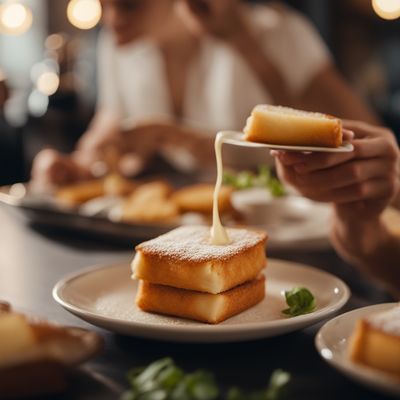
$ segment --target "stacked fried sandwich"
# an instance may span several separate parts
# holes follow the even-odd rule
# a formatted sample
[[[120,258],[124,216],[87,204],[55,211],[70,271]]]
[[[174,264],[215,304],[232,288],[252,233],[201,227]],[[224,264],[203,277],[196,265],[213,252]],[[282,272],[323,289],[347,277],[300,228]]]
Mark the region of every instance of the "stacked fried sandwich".
[[[203,226],[183,226],[147,242],[141,244],[136,247],[136,254],[132,263],[133,277],[140,280],[136,303],[144,311],[170,315],[216,324],[257,304],[265,297],[265,278],[261,272],[266,265],[265,244],[268,236],[263,232],[245,229],[232,228],[227,230],[232,243],[222,246],[210,244],[210,228]]]

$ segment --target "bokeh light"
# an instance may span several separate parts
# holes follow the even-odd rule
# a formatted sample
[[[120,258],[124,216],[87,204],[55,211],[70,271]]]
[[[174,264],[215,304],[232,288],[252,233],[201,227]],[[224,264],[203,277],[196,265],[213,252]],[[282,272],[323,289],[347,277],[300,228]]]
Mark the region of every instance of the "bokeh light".
[[[71,0],[68,5],[67,10],[67,17],[71,24],[80,29],[90,29],[97,25],[101,17],[102,12],[101,5],[99,0]]]
[[[61,48],[65,43],[65,39],[63,35],[61,34],[52,34],[48,36],[45,41],[45,45],[46,49],[50,50],[55,51]]]
[[[60,82],[60,80],[58,74],[52,71],[46,71],[41,74],[38,78],[36,82],[37,89],[42,93],[48,96],[50,96],[56,92],[59,86]]]
[[[18,2],[6,2],[0,6],[0,32],[4,34],[13,35],[19,35],[25,33],[31,27],[33,19],[32,13],[30,9],[24,5]]]
[[[44,115],[47,111],[49,103],[49,99],[47,95],[44,94],[37,90],[33,90],[28,99],[28,107],[30,114],[36,117],[40,117]]]
[[[400,0],[372,0],[372,6],[376,14],[380,17],[387,20],[392,20],[400,17]]]

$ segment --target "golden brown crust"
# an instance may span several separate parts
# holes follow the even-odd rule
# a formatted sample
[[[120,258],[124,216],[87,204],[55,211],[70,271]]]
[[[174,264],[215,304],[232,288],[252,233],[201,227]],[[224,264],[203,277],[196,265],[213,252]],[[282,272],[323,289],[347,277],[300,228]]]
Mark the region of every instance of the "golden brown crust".
[[[171,200],[177,204],[181,212],[196,212],[206,214],[211,214],[213,207],[213,201],[214,185],[202,183],[204,184],[199,184],[188,186],[178,190],[172,195]],[[231,212],[233,209],[231,202],[231,195],[233,191],[232,187],[223,186],[221,189],[219,199],[219,213]]]
[[[136,303],[143,311],[152,312],[191,319],[212,324],[217,324],[253,306],[263,300],[265,296],[265,277],[262,275],[257,278],[220,294],[214,294],[204,293],[161,285],[154,284],[141,280],[136,300]]]
[[[114,173],[106,176],[104,180],[104,194],[112,196],[126,196],[134,192],[139,184],[116,173]]]
[[[56,198],[63,203],[70,206],[77,206],[87,201],[100,196],[104,195],[104,179],[94,179],[96,180],[85,181],[70,185],[62,187],[58,190],[56,194]]]
[[[126,222],[153,223],[171,223],[178,217],[179,211],[177,206],[169,198],[173,188],[167,183],[163,181],[154,181],[139,186],[125,201],[122,208],[122,220]]]
[[[260,243],[236,256],[228,260],[204,262],[169,261],[156,255],[145,255],[139,251],[139,263],[135,265],[135,278],[146,280],[150,282],[164,285],[210,293],[219,293],[230,289],[242,283],[255,278],[266,265],[265,250],[265,242]]]
[[[357,324],[350,340],[349,351],[349,356],[352,361],[370,367],[375,368],[392,375],[400,379],[400,337],[377,328],[364,319],[357,322]]]
[[[246,140],[256,142],[280,145],[308,146],[329,147],[339,147],[342,143],[342,127],[341,120],[328,115],[315,113],[310,113],[283,107],[260,105],[254,108],[248,120],[244,131]]]

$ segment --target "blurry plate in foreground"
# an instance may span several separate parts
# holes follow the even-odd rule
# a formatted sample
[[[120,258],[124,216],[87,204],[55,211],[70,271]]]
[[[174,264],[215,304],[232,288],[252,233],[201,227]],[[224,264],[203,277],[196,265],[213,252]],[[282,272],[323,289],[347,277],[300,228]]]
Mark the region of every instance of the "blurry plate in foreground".
[[[357,364],[351,361],[348,356],[348,350],[349,340],[354,330],[357,321],[373,313],[380,312],[393,308],[398,303],[384,303],[365,307],[348,312],[337,317],[329,321],[321,328],[316,337],[316,347],[321,356],[331,365],[352,379],[371,388],[390,394],[400,396],[400,381],[383,372]]]
[[[228,143],[232,145],[248,147],[261,148],[268,148],[272,150],[292,151],[303,152],[327,152],[334,153],[351,152],[355,149],[351,143],[345,142],[340,146],[335,148],[331,147],[300,146],[279,145],[246,141],[243,137],[243,133],[235,131],[223,131],[227,134],[224,137],[224,143]]]
[[[56,284],[53,290],[53,296],[57,302],[70,312],[93,324],[115,332],[140,337],[170,341],[185,342],[229,342],[250,340],[275,336],[307,327],[337,312],[348,300],[350,292],[347,286],[338,278],[330,274],[311,267],[279,260],[269,260],[266,272],[267,280],[267,290],[265,300],[252,308],[217,325],[210,325],[189,320],[143,312],[134,305],[138,282],[130,280],[131,272],[129,264],[119,264],[102,267],[93,267],[66,277]],[[287,307],[283,292],[299,286],[307,287],[314,294],[318,308],[312,313],[290,318],[282,315],[281,310]]]

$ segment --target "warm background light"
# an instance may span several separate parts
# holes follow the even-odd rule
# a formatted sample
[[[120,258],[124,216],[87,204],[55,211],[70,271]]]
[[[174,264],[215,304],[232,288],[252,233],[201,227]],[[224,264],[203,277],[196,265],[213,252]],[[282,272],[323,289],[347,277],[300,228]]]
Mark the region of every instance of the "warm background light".
[[[24,33],[31,27],[33,18],[31,10],[23,4],[16,2],[7,2],[7,3],[0,5],[0,32],[4,34],[15,35],[19,35]]]
[[[372,0],[372,5],[374,10],[378,16],[384,19],[391,20],[395,19],[400,17],[400,0]]]
[[[48,96],[54,94],[57,90],[59,86],[60,80],[58,74],[52,71],[46,71],[41,74],[38,78],[36,84],[38,90],[42,93]]]
[[[71,24],[80,29],[90,29],[94,27],[99,21],[101,17],[101,6],[99,0],[71,0],[68,5],[67,10],[67,17]]]

